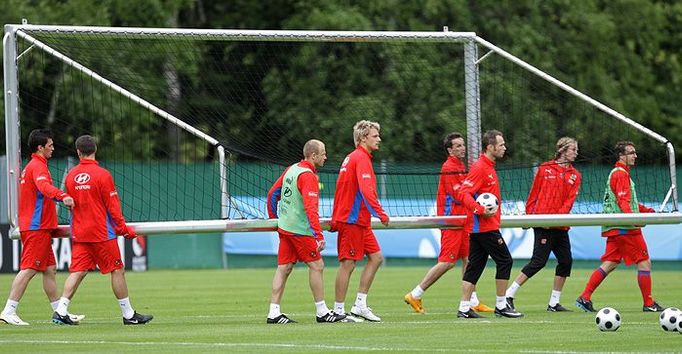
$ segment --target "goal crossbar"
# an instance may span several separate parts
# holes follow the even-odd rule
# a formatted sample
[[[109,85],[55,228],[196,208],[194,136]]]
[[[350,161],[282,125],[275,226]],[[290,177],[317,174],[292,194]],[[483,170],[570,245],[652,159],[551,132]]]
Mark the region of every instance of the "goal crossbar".
[[[600,226],[606,222],[614,226],[668,224],[677,224],[682,223],[682,213],[661,213],[631,214],[621,213],[619,214],[592,214],[588,215],[554,214],[513,215],[501,217],[501,228],[520,228],[543,227],[572,226]],[[137,233],[148,235],[195,234],[234,232],[265,232],[277,230],[277,219],[267,219],[263,220],[195,220],[168,222],[148,222],[130,223]],[[438,216],[436,217],[397,217],[391,218],[388,227],[376,219],[372,219],[372,228],[377,230],[394,229],[461,229],[466,216]],[[69,225],[59,225],[58,237],[69,237]],[[320,222],[323,229],[329,231],[331,224],[330,218],[321,218]],[[18,238],[18,232],[10,234],[12,238]]]

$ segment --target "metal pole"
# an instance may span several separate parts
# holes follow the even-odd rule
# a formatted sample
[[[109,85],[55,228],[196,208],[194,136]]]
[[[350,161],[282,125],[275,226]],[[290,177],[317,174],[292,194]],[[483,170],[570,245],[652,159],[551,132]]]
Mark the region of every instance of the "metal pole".
[[[468,166],[472,165],[481,153],[481,125],[480,104],[479,75],[478,66],[476,63],[478,59],[478,44],[474,41],[468,41],[464,46],[464,65],[465,87],[466,120],[467,128],[467,139],[468,161]]]
[[[222,145],[218,145],[217,150],[219,158],[219,171],[221,198],[220,209],[221,207],[221,219],[225,220],[228,219],[229,215],[228,205],[229,201],[229,196],[227,188],[227,170],[225,149]],[[224,249],[224,236],[221,240],[221,245],[220,249],[223,269],[227,268],[228,264],[227,255]]]
[[[623,213],[621,214],[538,214],[501,216],[501,228],[538,227],[573,226],[598,226],[606,224],[615,226],[624,225],[682,224],[682,213]],[[277,227],[277,219],[254,219],[250,220],[201,220],[158,222],[149,222],[129,223],[138,233],[146,235],[194,234],[203,233],[232,232],[262,232],[275,231]],[[465,221],[466,216],[437,216],[435,217],[393,217],[388,227],[384,226],[377,218],[372,220],[371,227],[376,230],[397,229],[427,229],[460,228]],[[59,225],[59,234],[53,237],[67,237],[70,229],[68,225]],[[331,222],[330,218],[321,218],[320,221],[323,229],[328,230]],[[15,238],[19,235],[11,235]]]
[[[672,144],[668,141],[666,145],[668,153],[670,174],[671,182],[672,209],[672,211],[678,211],[679,207],[678,201],[678,197],[676,185],[676,174],[675,153],[674,148]]]
[[[6,149],[7,155],[7,186],[8,208],[8,221],[10,228],[10,234],[12,234],[12,229],[18,228],[18,189],[21,170],[21,155],[18,94],[17,54],[16,35],[16,27],[11,25],[6,25],[3,41],[4,57],[3,62],[4,80]]]
[[[339,31],[273,30],[211,29],[150,28],[130,27],[69,26],[43,25],[16,25],[19,29],[29,31],[38,31],[71,35],[75,33],[96,34],[100,36],[113,35],[117,36],[124,35],[130,39],[145,39],[173,35],[179,39],[188,38],[196,38],[204,40],[223,40],[228,39],[242,41],[294,41],[317,42],[442,42],[463,42],[472,40],[477,36],[472,32],[434,32],[390,31]]]

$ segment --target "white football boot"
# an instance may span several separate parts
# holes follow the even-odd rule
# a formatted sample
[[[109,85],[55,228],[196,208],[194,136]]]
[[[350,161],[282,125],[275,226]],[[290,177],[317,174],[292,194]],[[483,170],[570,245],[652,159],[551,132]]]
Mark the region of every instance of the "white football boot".
[[[8,324],[18,326],[27,326],[30,324],[20,319],[18,315],[15,313],[9,314],[3,313],[1,314],[0,315],[0,320],[1,320]]]
[[[368,321],[375,322],[380,322],[381,318],[375,315],[369,307],[359,307],[355,305],[352,306],[350,314],[354,316],[362,318]]]

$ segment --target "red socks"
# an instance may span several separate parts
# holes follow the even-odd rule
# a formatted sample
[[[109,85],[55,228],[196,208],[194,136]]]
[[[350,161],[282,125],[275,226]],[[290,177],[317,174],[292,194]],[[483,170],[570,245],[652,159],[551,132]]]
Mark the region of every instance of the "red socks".
[[[592,274],[589,279],[583,292],[581,295],[582,298],[588,301],[591,299],[592,294],[605,278],[608,274],[599,266]]]
[[[651,295],[651,280],[650,271],[638,271],[638,277],[637,275],[638,283],[639,287],[642,295],[644,306],[649,306],[653,305],[654,301]]]

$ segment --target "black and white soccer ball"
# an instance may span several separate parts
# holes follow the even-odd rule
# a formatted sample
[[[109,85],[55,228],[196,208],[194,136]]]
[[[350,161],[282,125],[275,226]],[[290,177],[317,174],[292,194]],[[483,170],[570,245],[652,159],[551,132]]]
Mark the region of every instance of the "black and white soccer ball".
[[[499,202],[496,196],[491,193],[487,192],[481,194],[476,198],[476,202],[484,207],[488,213],[494,213],[498,210],[499,206]]]
[[[659,317],[659,321],[661,328],[665,331],[678,331],[677,327],[679,320],[682,315],[682,311],[678,308],[670,307],[661,312]]]
[[[614,309],[609,307],[605,307],[598,311],[596,318],[596,324],[600,331],[616,331],[621,325],[621,317],[618,311]]]
[[[682,314],[678,316],[676,327],[677,332],[682,335]]]

